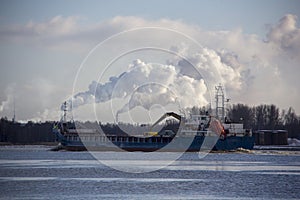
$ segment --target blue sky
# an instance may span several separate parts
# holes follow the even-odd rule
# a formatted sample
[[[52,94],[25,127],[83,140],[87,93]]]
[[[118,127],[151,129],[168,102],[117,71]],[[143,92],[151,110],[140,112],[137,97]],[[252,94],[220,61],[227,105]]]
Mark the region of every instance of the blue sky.
[[[149,19],[158,19],[162,18],[177,19],[181,19],[188,23],[196,24],[206,29],[212,30],[233,29],[241,26],[246,33],[263,34],[265,30],[264,24],[270,23],[288,13],[291,13],[299,16],[300,12],[300,5],[299,1],[291,0],[254,0],[250,1],[242,0],[231,0],[227,1],[217,0],[208,1],[202,0],[196,0],[184,1],[172,0],[158,1],[160,0],[148,1],[131,0],[125,1],[120,0],[102,1],[92,0],[86,1],[82,0],[68,1],[63,1],[57,0],[51,1],[29,0],[24,1],[8,0],[1,0],[1,24],[25,23],[31,20],[38,21],[43,21],[57,15],[70,16],[81,16],[85,18],[84,23],[96,22],[111,18],[118,15],[123,16],[137,16]]]
[[[264,0],[240,1],[236,0],[224,1],[219,0],[209,1],[140,1],[136,0],[120,1],[55,1],[0,1],[0,116],[12,117],[12,96],[16,97],[18,116],[20,120],[36,119],[37,120],[54,119],[59,111],[59,104],[71,95],[74,79],[80,64],[94,46],[108,37],[121,31],[146,26],[166,27],[179,31],[192,37],[207,49],[209,56],[220,56],[221,62],[214,65],[228,71],[236,76],[224,74],[224,79],[240,81],[240,88],[235,90],[229,80],[225,85],[228,89],[228,93],[236,100],[232,103],[240,102],[252,105],[259,103],[273,103],[285,109],[292,105],[300,114],[298,78],[299,70],[297,66],[299,49],[299,32],[300,2],[291,0]],[[269,90],[274,82],[278,83],[277,90]],[[88,83],[80,85],[80,89],[88,88]],[[251,93],[239,96],[241,90]],[[288,100],[282,98],[288,94],[292,94]]]

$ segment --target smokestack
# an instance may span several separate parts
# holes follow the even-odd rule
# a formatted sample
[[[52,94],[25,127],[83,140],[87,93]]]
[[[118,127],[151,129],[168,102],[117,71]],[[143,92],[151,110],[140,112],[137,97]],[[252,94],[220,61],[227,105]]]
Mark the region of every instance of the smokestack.
[[[16,119],[15,108],[15,95],[13,98],[13,104],[14,102],[13,107],[13,116],[12,120],[14,123]]]

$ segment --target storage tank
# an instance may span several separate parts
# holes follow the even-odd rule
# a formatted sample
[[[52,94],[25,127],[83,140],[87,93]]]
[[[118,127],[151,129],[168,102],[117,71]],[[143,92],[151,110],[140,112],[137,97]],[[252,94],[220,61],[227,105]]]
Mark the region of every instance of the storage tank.
[[[273,131],[271,130],[265,130],[263,131],[264,135],[264,145],[272,145],[272,139]]]
[[[288,143],[287,138],[288,140],[288,132],[285,130],[277,130],[277,143],[275,144],[280,145],[287,145]]]
[[[286,145],[288,144],[287,140],[288,136],[288,132],[285,130],[258,130],[255,135],[255,141],[257,145]]]

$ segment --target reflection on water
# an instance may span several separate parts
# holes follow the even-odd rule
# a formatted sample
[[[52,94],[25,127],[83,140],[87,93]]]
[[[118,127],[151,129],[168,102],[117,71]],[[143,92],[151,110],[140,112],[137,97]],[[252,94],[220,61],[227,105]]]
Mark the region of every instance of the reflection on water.
[[[0,175],[1,199],[82,199],[86,198],[93,199],[204,199],[300,199],[300,154],[296,152],[267,152],[257,151],[249,153],[234,152],[228,153],[212,153],[200,160],[197,153],[186,153],[178,160],[166,167],[154,172],[137,174],[118,171],[111,168],[94,159],[88,152],[50,152],[48,147],[40,146],[21,146],[0,147]],[[171,161],[161,159],[148,161],[146,157],[141,160],[133,160],[111,152],[103,152],[103,158],[108,162],[128,167],[134,162],[138,162],[140,166],[148,168],[155,166],[162,166]],[[146,154],[140,153],[141,157]]]

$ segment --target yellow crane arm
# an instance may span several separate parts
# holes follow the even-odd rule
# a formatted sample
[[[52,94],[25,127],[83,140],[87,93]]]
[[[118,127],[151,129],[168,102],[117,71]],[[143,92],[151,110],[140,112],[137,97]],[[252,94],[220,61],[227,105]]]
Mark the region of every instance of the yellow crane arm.
[[[167,113],[166,113],[153,124],[150,128],[151,131],[154,126],[155,128],[155,126],[166,118],[171,116],[179,120],[180,123],[182,118],[179,114],[173,112],[169,112]]]

